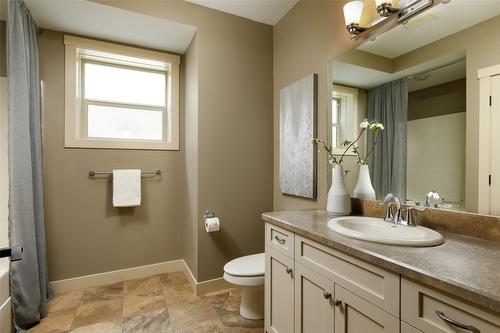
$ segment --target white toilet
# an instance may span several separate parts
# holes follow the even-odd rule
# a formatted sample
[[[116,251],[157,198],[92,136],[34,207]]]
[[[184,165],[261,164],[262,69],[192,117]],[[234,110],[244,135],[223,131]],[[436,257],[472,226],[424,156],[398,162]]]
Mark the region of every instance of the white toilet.
[[[265,263],[265,253],[259,253],[261,254],[250,255],[237,258],[227,263],[224,267],[224,279],[229,282],[240,287],[241,289],[241,297],[240,314],[245,318],[253,320],[264,319],[264,285]]]

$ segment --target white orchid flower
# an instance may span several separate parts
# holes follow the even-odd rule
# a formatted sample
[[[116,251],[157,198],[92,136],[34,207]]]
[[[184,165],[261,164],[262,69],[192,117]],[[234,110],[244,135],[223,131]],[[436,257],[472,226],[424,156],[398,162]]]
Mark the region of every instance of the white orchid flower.
[[[367,119],[366,119],[360,123],[360,128],[363,129],[367,129],[369,125],[369,123]]]
[[[375,130],[384,130],[384,126],[380,123],[375,122],[370,125],[370,129]]]

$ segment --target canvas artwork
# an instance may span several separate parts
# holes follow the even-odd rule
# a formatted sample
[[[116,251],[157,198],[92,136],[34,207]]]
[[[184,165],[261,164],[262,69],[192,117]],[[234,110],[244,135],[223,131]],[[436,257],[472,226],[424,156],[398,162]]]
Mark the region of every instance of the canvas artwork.
[[[317,74],[312,74],[284,88],[280,92],[280,171],[279,175],[280,185],[280,191],[285,194],[314,199],[316,198],[317,187],[316,180],[316,147],[311,143],[317,134]]]

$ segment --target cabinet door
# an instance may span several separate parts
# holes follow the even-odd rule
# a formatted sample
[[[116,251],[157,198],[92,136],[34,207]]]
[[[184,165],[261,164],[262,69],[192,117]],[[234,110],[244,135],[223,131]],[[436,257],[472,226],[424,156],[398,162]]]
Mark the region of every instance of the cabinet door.
[[[320,275],[300,264],[296,263],[295,270],[295,333],[334,333],[334,306],[333,301],[334,283]]]
[[[294,273],[294,263],[292,259],[273,249],[266,245],[266,252],[265,257],[266,261],[265,284],[265,328],[268,333],[293,333],[294,325],[294,281],[293,277]]]
[[[422,333],[421,331],[406,323],[402,321],[401,322],[401,333]]]
[[[338,285],[335,285],[335,333],[358,333],[362,332],[379,333],[399,333],[400,320],[379,308],[350,292]]]

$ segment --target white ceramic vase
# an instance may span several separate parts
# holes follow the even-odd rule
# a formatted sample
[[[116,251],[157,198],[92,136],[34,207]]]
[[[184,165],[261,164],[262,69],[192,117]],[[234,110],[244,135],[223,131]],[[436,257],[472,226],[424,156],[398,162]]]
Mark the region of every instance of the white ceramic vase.
[[[343,165],[335,165],[333,171],[332,180],[332,184],[328,193],[327,208],[328,213],[335,216],[342,216],[349,215],[351,211],[351,204],[350,195],[347,188],[345,183]]]
[[[354,198],[369,200],[376,200],[376,194],[371,182],[368,165],[360,165],[358,180],[353,195]]]

